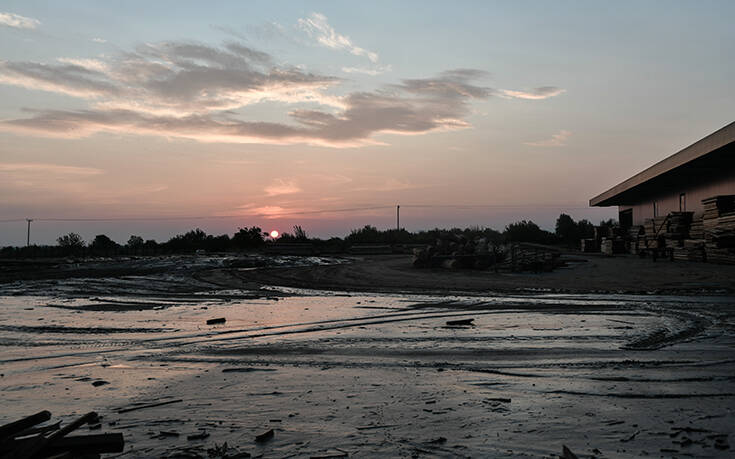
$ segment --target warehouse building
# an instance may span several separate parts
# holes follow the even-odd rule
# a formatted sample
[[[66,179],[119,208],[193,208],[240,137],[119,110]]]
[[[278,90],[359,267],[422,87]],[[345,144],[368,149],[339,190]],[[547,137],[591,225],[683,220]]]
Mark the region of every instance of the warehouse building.
[[[590,200],[590,206],[618,206],[620,226],[624,228],[643,225],[646,221],[667,215],[673,212],[692,212],[696,215],[704,213],[703,200],[718,196],[735,195],[735,122],[730,124],[646,169]],[[730,209],[719,209],[724,212]]]

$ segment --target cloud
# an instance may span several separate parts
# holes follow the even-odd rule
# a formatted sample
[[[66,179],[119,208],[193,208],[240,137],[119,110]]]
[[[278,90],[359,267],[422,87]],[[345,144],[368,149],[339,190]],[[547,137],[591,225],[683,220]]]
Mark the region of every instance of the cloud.
[[[572,134],[572,132],[566,130],[562,130],[557,133],[552,135],[551,138],[544,140],[532,142],[525,142],[526,145],[538,147],[554,147],[565,146],[567,140]]]
[[[499,92],[476,83],[487,76],[487,72],[471,69],[458,69],[443,72],[434,77],[408,79],[373,90],[333,94],[343,80],[332,76],[311,73],[291,66],[275,64],[271,55],[235,42],[226,42],[218,47],[195,42],[146,43],[129,51],[94,59],[63,57],[52,63],[0,61],[0,83],[73,96],[88,104],[85,108],[70,110],[48,109],[24,109],[25,116],[0,121],[0,129],[60,138],[77,138],[104,132],[126,135],[145,135],[191,139],[204,142],[253,143],[282,145],[303,144],[335,147],[354,147],[385,144],[375,137],[386,134],[416,135],[471,127],[466,118],[472,113],[471,103],[486,99]],[[287,116],[283,122],[260,121],[254,104],[267,103]]]
[[[264,190],[268,196],[276,196],[280,195],[297,193],[303,191],[292,181],[287,182],[281,179],[276,179],[271,185],[267,186]]]
[[[107,42],[107,40],[102,38],[96,37],[94,38],[92,38],[92,40],[93,42],[103,44]]]
[[[331,49],[345,50],[356,56],[365,56],[373,63],[377,63],[379,58],[378,54],[355,45],[348,36],[338,34],[329,23],[325,15],[318,13],[312,13],[306,18],[300,18],[297,23],[299,27],[320,44]]]
[[[353,67],[342,67],[342,71],[346,73],[358,73],[373,76],[379,75],[388,72],[392,71],[392,65],[377,65],[371,68]]]
[[[104,173],[100,169],[85,167],[68,166],[62,165],[43,163],[0,163],[0,173],[39,173],[65,175],[98,175]]]
[[[14,28],[25,29],[34,29],[41,24],[37,19],[31,18],[26,17],[11,13],[6,13],[0,12],[0,25],[2,25]]]
[[[554,97],[563,93],[567,90],[552,86],[542,86],[544,87],[539,87],[529,90],[524,91],[514,90],[501,90],[500,92],[501,96],[508,98],[512,98],[536,100],[540,100]]]
[[[264,101],[277,101],[290,103],[311,102],[335,106],[340,106],[338,98],[324,96],[322,90],[339,82],[338,78],[307,73],[294,68],[274,66],[270,55],[236,43],[226,43],[223,49],[190,42],[166,42],[139,46],[134,51],[121,54],[107,60],[62,58],[59,64],[0,61],[0,83],[66,94],[83,98],[100,100],[97,107],[111,109],[127,109],[147,113],[180,115],[234,109]]]
[[[102,73],[109,71],[107,64],[97,59],[89,59],[67,58],[62,57],[57,59],[57,61],[65,64],[69,64],[73,66],[77,66],[90,71]]]
[[[64,94],[82,98],[97,98],[105,96],[111,97],[120,95],[120,89],[115,83],[108,80],[105,75],[96,70],[89,69],[76,63],[47,64],[30,62],[16,62],[0,61],[0,83],[23,87],[29,89],[35,89]]]

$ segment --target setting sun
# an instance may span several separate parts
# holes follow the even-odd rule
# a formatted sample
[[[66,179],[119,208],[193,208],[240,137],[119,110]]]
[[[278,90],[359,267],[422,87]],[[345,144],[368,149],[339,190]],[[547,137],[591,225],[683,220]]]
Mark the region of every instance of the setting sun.
[[[279,234],[280,233],[276,230],[274,230],[270,232],[270,237],[274,239],[278,238]]]

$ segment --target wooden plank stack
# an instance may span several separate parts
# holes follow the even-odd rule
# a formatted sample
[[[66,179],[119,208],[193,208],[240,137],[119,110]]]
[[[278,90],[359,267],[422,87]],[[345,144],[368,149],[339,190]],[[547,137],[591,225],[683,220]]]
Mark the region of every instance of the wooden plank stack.
[[[703,222],[704,244],[707,260],[711,262],[727,264],[735,264],[735,195],[713,197],[703,200],[704,209]]]
[[[703,213],[695,213],[692,218],[689,230],[689,238],[695,240],[704,240],[704,236]]]

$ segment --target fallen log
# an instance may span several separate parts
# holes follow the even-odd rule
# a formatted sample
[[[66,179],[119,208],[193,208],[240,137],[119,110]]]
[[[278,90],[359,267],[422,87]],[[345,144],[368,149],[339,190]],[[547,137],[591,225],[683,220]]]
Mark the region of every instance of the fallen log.
[[[119,414],[125,413],[142,409],[156,407],[180,402],[184,401],[181,399],[177,399],[175,400],[171,400],[163,402],[153,403],[136,406],[131,407],[127,408],[118,409],[117,412]]]
[[[48,411],[42,411],[35,414],[2,426],[0,426],[0,442],[36,425],[48,421],[51,417],[51,413]]]
[[[566,445],[563,445],[562,456],[560,456],[564,459],[578,459],[578,456],[571,451]]]
[[[226,322],[226,318],[216,318],[212,319],[208,319],[206,322],[207,325],[212,325],[225,323]]]
[[[96,422],[99,418],[96,412],[89,412],[81,417],[60,429],[52,433],[47,438],[40,435],[32,441],[28,441],[24,443],[17,450],[12,453],[11,457],[19,459],[30,459],[48,446],[52,445],[58,440],[87,423]]]
[[[274,436],[274,431],[275,430],[271,429],[266,432],[262,434],[256,436],[255,439],[256,442],[261,443],[265,442],[273,438]]]
[[[72,452],[76,455],[89,453],[94,454],[121,452],[124,450],[124,441],[122,433],[110,433],[108,434],[82,435],[76,436],[70,436],[58,439],[53,444],[48,446],[44,451],[50,454],[56,454],[68,451]]]
[[[473,325],[474,318],[469,318],[471,319],[465,319],[448,321],[445,323],[449,326],[462,326]]]

